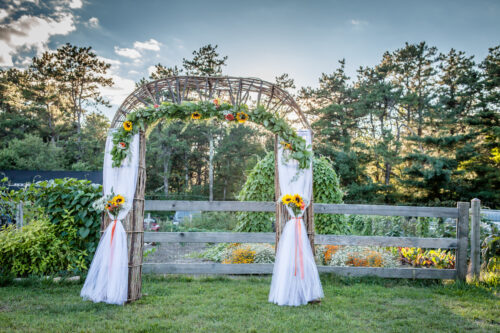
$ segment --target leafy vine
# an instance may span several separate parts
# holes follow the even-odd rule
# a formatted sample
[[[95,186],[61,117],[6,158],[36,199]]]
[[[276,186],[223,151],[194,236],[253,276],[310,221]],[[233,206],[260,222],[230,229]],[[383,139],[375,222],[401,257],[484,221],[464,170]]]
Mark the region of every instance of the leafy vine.
[[[280,137],[283,148],[287,150],[287,157],[297,161],[300,169],[306,169],[310,164],[312,160],[312,152],[307,149],[305,140],[301,137],[282,119],[270,112],[260,105],[255,108],[250,110],[246,104],[238,105],[233,105],[216,99],[212,101],[184,102],[180,104],[176,104],[169,102],[164,102],[139,109],[127,114],[126,119],[121,127],[113,133],[113,146],[111,153],[114,167],[120,166],[123,160],[128,156],[130,144],[134,135],[140,130],[144,131],[148,125],[150,125],[160,119],[177,119],[185,121],[198,121],[204,119],[208,119],[215,118],[222,121],[243,123],[250,121],[258,124]]]

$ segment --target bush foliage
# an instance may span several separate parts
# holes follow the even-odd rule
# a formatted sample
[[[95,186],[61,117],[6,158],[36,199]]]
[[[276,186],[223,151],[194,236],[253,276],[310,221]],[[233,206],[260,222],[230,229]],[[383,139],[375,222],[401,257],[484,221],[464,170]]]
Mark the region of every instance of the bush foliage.
[[[274,197],[275,193],[274,188],[274,153],[270,152],[255,166],[248,176],[247,180],[239,194],[239,200],[244,201],[274,201]],[[333,169],[329,160],[323,157],[317,158],[316,156],[313,160],[313,197],[315,203],[342,203],[343,192],[341,191],[338,177]],[[250,212],[242,212],[238,214],[238,223],[237,231],[244,232],[271,232],[275,214],[274,213]],[[345,217],[337,215],[323,214],[315,215],[315,224],[316,232],[322,234],[342,234],[347,232],[347,225]]]
[[[85,260],[87,256],[86,251],[73,247],[72,242],[77,232],[73,219],[67,212],[59,226],[51,223],[47,217],[42,217],[39,219],[33,220],[21,230],[16,229],[13,224],[3,229],[0,233],[0,266],[4,270],[9,272],[15,276],[39,275],[54,274],[63,271],[80,271],[88,269]],[[61,236],[61,229],[65,230],[66,234]]]
[[[30,210],[36,213],[25,214],[26,225],[21,232],[17,233],[10,229],[0,231],[1,237],[34,237],[45,232],[50,239],[44,238],[40,241],[54,242],[54,247],[50,244],[45,246],[25,238],[19,238],[16,249],[14,258],[4,260],[15,260],[12,266],[17,275],[30,274],[45,274],[52,273],[62,270],[71,270],[77,272],[88,268],[100,238],[100,213],[93,209],[92,203],[102,195],[102,186],[91,184],[90,181],[67,178],[48,181],[37,182],[17,191],[0,188],[0,201],[18,202],[22,201]],[[68,262],[54,260],[54,266],[49,266],[27,259],[36,258],[44,253],[51,253],[56,250],[66,255]],[[11,250],[2,247],[3,251]],[[39,249],[39,245],[43,247],[43,251]]]

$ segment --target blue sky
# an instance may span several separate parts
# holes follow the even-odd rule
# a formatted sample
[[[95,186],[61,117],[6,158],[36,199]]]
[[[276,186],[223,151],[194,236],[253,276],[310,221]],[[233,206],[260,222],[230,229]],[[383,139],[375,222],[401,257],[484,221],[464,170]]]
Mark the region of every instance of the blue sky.
[[[180,1],[116,0],[12,0],[0,1],[0,64],[2,68],[27,66],[31,56],[53,49],[66,42],[82,46],[92,46],[97,54],[111,63],[115,87],[102,90],[115,107],[105,113],[110,116],[124,97],[133,90],[134,82],[145,76],[154,64],[161,63],[166,66],[180,65],[184,57],[189,58],[192,51],[207,43],[218,44],[220,53],[229,57],[224,73],[229,75],[259,77],[272,82],[276,76],[286,72],[295,79],[297,86],[315,86],[322,72],[330,73],[336,68],[338,59],[346,58],[348,74],[355,76],[357,67],[375,65],[385,51],[403,47],[405,42],[416,43],[424,41],[445,53],[453,47],[476,57],[479,61],[487,54],[488,48],[500,44],[500,0],[453,1],[277,1],[202,1],[186,0]]]

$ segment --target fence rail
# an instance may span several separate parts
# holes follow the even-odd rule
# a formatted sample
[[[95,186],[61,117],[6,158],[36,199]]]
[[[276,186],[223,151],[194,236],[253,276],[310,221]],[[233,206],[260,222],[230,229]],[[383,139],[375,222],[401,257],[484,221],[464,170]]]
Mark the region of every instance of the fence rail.
[[[454,249],[458,247],[457,239],[453,238],[428,238],[406,237],[365,236],[322,235],[321,234],[315,234],[315,244],[328,245],[333,244],[338,245],[361,246],[381,246],[435,248],[448,249]],[[145,232],[144,242],[193,243],[275,243],[275,233],[233,232]]]
[[[374,246],[393,246],[450,249],[456,249],[456,269],[398,268],[351,267],[318,266],[319,272],[330,272],[347,276],[376,276],[390,278],[439,279],[465,279],[467,268],[467,255],[469,224],[469,202],[458,202],[457,208],[372,205],[327,204],[314,204],[314,214],[345,214],[422,217],[457,218],[457,238],[428,238],[406,237],[360,236],[315,235],[315,244],[322,244]],[[145,242],[206,243],[275,243],[275,233],[198,232],[145,232],[144,237]],[[275,202],[191,201],[179,201],[145,200],[145,211],[174,211],[181,210],[188,211],[275,212],[276,206]],[[187,264],[147,263],[142,265],[144,273],[180,274],[272,274],[273,264],[221,264],[215,263]]]
[[[458,208],[438,207],[397,206],[379,205],[341,204],[326,204],[314,203],[313,205],[315,214],[347,214],[370,215],[393,216],[428,217],[441,217],[458,218]],[[216,211],[239,212],[276,212],[276,202],[261,202],[249,201],[245,202],[235,201],[179,201],[157,200],[145,200],[145,211],[176,211],[180,210],[185,211],[195,210],[200,211]]]

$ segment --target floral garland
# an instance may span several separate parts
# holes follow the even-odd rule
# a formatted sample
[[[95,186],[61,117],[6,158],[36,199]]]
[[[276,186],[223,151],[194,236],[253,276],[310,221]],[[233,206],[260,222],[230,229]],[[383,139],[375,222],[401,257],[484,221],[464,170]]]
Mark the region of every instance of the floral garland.
[[[277,134],[283,141],[279,142],[287,152],[286,156],[299,162],[299,169],[305,169],[310,165],[312,158],[312,153],[307,149],[305,140],[296,133],[284,120],[265,110],[264,106],[258,106],[250,111],[246,104],[236,106],[226,102],[221,102],[218,98],[212,101],[186,102],[180,104],[176,104],[169,102],[164,102],[133,111],[127,115],[122,127],[117,130],[113,133],[113,147],[111,153],[114,167],[120,166],[122,162],[127,156],[129,152],[129,147],[133,137],[140,130],[144,131],[147,126],[160,119],[177,119],[187,121],[196,121],[213,118],[232,123],[237,122],[242,124],[249,120],[253,122],[261,125],[274,134]]]

